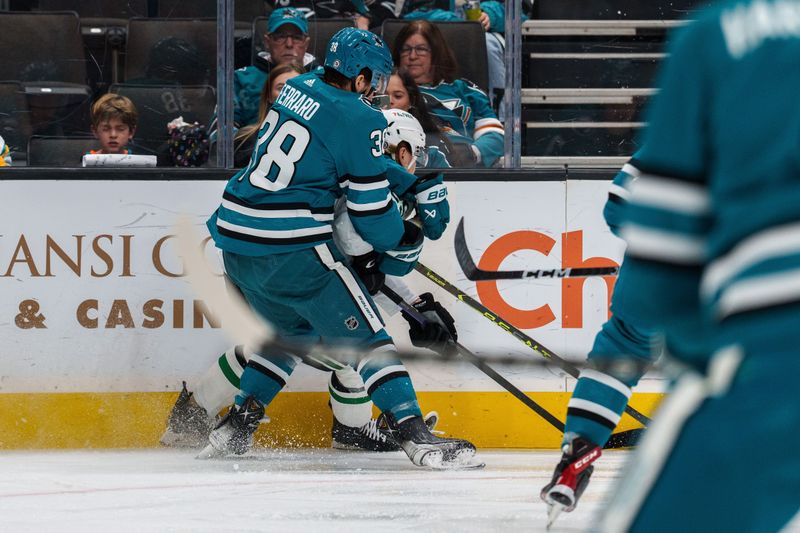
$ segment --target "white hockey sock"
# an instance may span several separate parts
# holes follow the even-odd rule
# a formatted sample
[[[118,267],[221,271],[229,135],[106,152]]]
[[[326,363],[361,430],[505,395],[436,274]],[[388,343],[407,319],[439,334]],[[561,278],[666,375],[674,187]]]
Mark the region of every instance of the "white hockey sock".
[[[218,358],[193,387],[189,387],[197,404],[204,408],[211,417],[216,416],[223,408],[228,406],[232,403],[235,396],[239,391],[239,380],[244,370],[240,358],[245,362],[249,355],[240,345],[229,349]]]
[[[334,417],[342,424],[352,427],[360,427],[369,422],[372,417],[372,404],[361,377],[351,366],[346,366],[342,369],[332,372],[329,382],[330,401]]]

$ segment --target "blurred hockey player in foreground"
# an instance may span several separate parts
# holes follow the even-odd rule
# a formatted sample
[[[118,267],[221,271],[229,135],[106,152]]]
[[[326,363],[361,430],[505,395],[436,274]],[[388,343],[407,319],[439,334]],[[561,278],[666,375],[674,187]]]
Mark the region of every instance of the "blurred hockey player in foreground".
[[[226,273],[256,311],[272,323],[286,339],[311,346],[317,342],[342,343],[364,349],[366,354],[356,367],[372,400],[384,414],[400,445],[416,466],[452,466],[469,463],[476,450],[468,441],[435,437],[425,425],[411,380],[395,349],[363,281],[375,271],[403,276],[415,266],[424,236],[416,225],[403,221],[389,192],[382,140],[387,120],[363,98],[374,91],[383,92],[393,65],[384,41],[367,31],[345,28],[332,37],[326,52],[324,73],[310,73],[289,80],[264,121],[250,165],[228,181],[221,205],[207,224],[216,245],[222,249]],[[246,453],[267,405],[285,384],[300,358],[295,354],[273,351],[252,355],[243,372],[234,405],[209,436],[209,444],[201,456]],[[335,200],[343,195],[355,231],[374,249],[378,259],[349,267],[332,240],[332,223]]]
[[[421,218],[425,237],[439,239],[450,218],[446,194],[438,191],[434,202],[427,201],[427,196],[421,194],[442,184],[441,174],[418,178],[413,175],[418,161],[424,162],[426,157],[425,135],[418,121],[412,115],[400,110],[383,111],[389,125],[384,132],[384,152],[387,159],[387,176],[390,190],[406,209],[426,210]],[[239,389],[240,379],[250,355],[244,346],[236,346],[223,353],[198,381],[187,388],[185,381],[168,421],[168,427],[161,440],[165,446],[201,446],[207,443],[208,435],[215,423],[214,417],[221,409],[230,405]],[[372,418],[372,403],[359,374],[351,367],[326,358],[315,362],[307,358],[303,361],[323,371],[331,371],[329,383],[330,405],[333,412],[332,447],[340,449],[357,449],[381,452],[400,450],[400,446],[386,425],[383,417]],[[448,312],[427,293],[418,298],[405,286],[400,277],[388,276],[386,282],[432,320],[427,332],[411,321],[410,340],[417,346],[440,350],[447,341],[457,339],[454,321]],[[360,238],[349,219],[344,198],[340,198],[336,205],[334,223],[334,238],[339,250],[361,262],[378,259],[371,246]],[[379,294],[376,299],[385,313],[394,314],[398,307]],[[439,419],[436,411],[425,415],[425,423],[432,431]],[[371,284],[376,287],[384,277],[377,269],[371,275]]]
[[[552,480],[541,490],[541,497],[549,506],[548,526],[552,524],[562,511],[572,512],[587,486],[594,468],[592,464],[600,457],[601,452],[619,421],[632,394],[632,389],[642,376],[647,365],[655,359],[658,353],[654,345],[654,329],[652,324],[645,324],[630,308],[635,308],[637,299],[650,297],[647,292],[631,286],[624,263],[614,287],[611,304],[613,315],[602,327],[596,336],[592,350],[588,355],[589,362],[608,361],[632,357],[638,362],[634,371],[619,375],[612,366],[602,364],[603,370],[583,368],[569,403],[562,445],[563,455],[554,472]],[[628,194],[628,188],[640,174],[634,156],[613,179],[603,214],[610,229],[618,236],[621,216]]]
[[[630,286],[648,294],[630,311],[664,331],[667,353],[685,367],[637,449],[596,530],[607,532],[772,532],[780,530],[797,511],[800,492],[800,461],[795,444],[800,433],[800,399],[795,388],[800,368],[800,156],[800,113],[795,99],[800,89],[800,1],[727,1],[697,14],[698,20],[679,31],[671,47],[647,121],[649,125],[637,157],[640,177],[630,185],[630,201],[623,213],[622,234],[628,244],[624,262]],[[710,345],[708,350],[694,350],[703,339]]]

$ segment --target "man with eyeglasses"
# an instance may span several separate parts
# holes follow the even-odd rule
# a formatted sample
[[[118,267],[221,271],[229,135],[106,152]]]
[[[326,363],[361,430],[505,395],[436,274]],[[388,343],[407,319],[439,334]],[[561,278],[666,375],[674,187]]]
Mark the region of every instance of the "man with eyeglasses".
[[[286,63],[292,63],[302,66],[307,70],[312,70],[320,65],[313,55],[306,52],[309,44],[308,24],[302,12],[296,8],[276,8],[269,17],[267,32],[264,36],[264,51],[258,54],[253,65],[234,71],[234,122],[237,127],[255,123],[258,118],[258,111],[261,91],[273,67]]]

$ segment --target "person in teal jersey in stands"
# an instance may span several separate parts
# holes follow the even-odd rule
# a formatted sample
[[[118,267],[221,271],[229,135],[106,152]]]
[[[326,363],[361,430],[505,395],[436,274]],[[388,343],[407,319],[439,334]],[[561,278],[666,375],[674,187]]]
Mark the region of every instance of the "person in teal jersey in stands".
[[[696,20],[677,31],[658,81],[659,92],[646,113],[647,126],[637,156],[638,179],[631,184],[629,202],[623,210],[622,236],[628,242],[624,263],[632,290],[647,293],[630,310],[644,322],[655,324],[665,337],[666,353],[683,369],[640,443],[595,530],[606,532],[696,532],[702,531],[777,532],[797,514],[800,491],[800,462],[795,445],[800,431],[800,401],[796,389],[800,368],[798,319],[800,312],[800,116],[795,102],[800,86],[800,2],[793,0],[736,0],[719,3],[694,14]],[[709,347],[695,350],[699,340]]]
[[[411,22],[400,31],[395,39],[393,55],[395,63],[406,70],[414,78],[425,98],[429,110],[443,126],[448,128],[452,143],[462,148],[473,166],[492,167],[503,154],[504,146],[504,128],[492,109],[486,94],[469,80],[456,77],[457,66],[452,53],[438,28],[426,19]]]
[[[385,414],[400,444],[414,464],[459,463],[474,456],[473,444],[459,439],[445,439],[432,435],[423,421],[414,388],[387,332],[379,313],[360,278],[368,278],[376,269],[389,274],[403,275],[413,269],[421,249],[423,234],[417,226],[403,221],[389,192],[382,139],[387,124],[382,113],[366,100],[374,92],[383,93],[392,67],[391,57],[382,39],[367,31],[348,27],[335,34],[328,45],[323,69],[288,80],[261,127],[251,163],[229,181],[220,206],[207,223],[216,245],[222,249],[226,274],[257,312],[275,325],[283,338],[308,347],[320,341],[347,344],[363,350],[366,355],[355,365],[374,404]],[[207,455],[245,453],[252,444],[252,438],[266,407],[285,384],[302,354],[266,350],[252,355],[242,375],[235,404],[210,435]],[[350,267],[331,239],[334,203],[342,196],[356,232],[379,254],[377,260]]]
[[[317,59],[307,52],[310,41],[308,33],[308,23],[303,12],[292,7],[283,7],[274,10],[270,15],[267,25],[267,32],[263,37],[265,50],[256,55],[253,65],[235,70],[233,82],[233,121],[236,128],[257,122],[262,88],[267,81],[271,70],[279,65],[290,63],[303,68],[307,71],[313,70],[319,66]],[[209,129],[212,139],[216,139],[217,122],[215,113]]]

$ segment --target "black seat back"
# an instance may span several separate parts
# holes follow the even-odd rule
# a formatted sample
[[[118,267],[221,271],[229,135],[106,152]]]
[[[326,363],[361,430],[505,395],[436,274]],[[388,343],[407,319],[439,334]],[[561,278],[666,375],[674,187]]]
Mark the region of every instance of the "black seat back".
[[[217,0],[159,0],[158,7],[157,16],[167,18],[212,18],[216,17],[217,11]],[[236,21],[246,21],[249,23],[256,17],[265,15],[267,12],[266,2],[263,0],[235,0],[234,5],[234,17]]]
[[[31,134],[31,119],[23,87],[17,82],[10,81],[8,82],[0,82],[0,134],[11,151],[12,158],[17,159],[24,156],[27,149],[28,138]]]
[[[66,82],[83,85],[87,82],[85,55],[78,16],[73,12],[1,12],[0,17],[0,48],[4,54],[2,74],[4,79],[32,82],[48,81]]]
[[[82,18],[115,19],[128,19],[134,17],[146,17],[148,13],[148,0],[38,0],[38,11],[74,11]]]
[[[96,138],[87,136],[81,137],[41,136],[34,136],[30,138],[28,144],[28,166],[45,167],[80,167],[82,163],[82,156],[90,150],[98,148],[99,144]]]
[[[210,19],[201,19],[131,18],[128,23],[124,78],[126,83],[133,83],[160,85],[172,83],[190,85],[200,85],[216,82],[216,47],[217,21]]]

